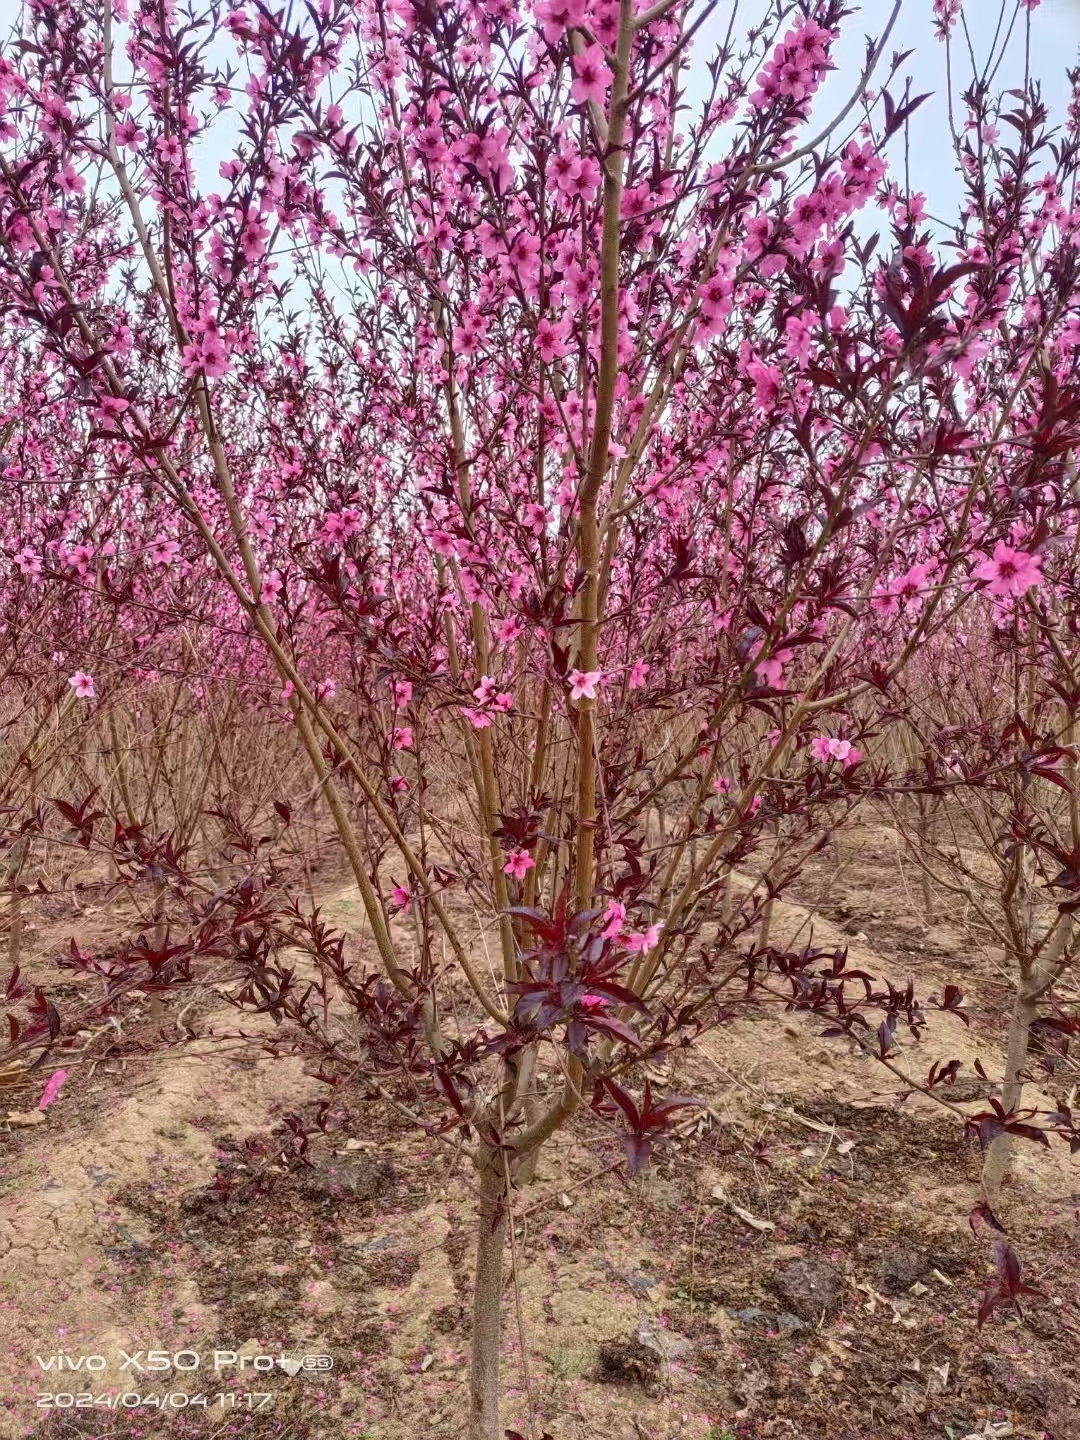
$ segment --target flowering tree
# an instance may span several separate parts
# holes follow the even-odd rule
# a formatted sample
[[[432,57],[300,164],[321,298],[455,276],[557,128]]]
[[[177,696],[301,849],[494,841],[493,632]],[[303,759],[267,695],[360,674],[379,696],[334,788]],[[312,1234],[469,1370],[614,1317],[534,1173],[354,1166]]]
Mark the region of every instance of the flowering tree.
[[[1014,990],[999,1101],[975,1121],[987,1150],[983,1179],[988,1199],[997,1205],[1013,1134],[1030,1132],[1014,1118],[1021,1104],[1032,1036],[1049,1043],[1041,1068],[1051,1080],[1068,1067],[1068,1045],[1078,1023],[1056,997],[1075,956],[1075,858],[1080,837],[1076,782],[1074,587],[1077,490],[1073,450],[1077,437],[1076,380],[1075,248],[1068,244],[1046,265],[1052,236],[1067,216],[1076,161],[1076,108],[1052,170],[1041,163],[1049,145],[1046,111],[1032,94],[1010,109],[977,83],[965,95],[967,125],[953,140],[972,216],[1008,215],[1020,264],[1016,303],[1001,327],[1009,339],[1018,320],[1050,324],[1028,358],[1020,386],[985,341],[967,352],[962,367],[967,435],[994,443],[979,456],[983,485],[971,495],[973,558],[968,585],[973,599],[940,642],[925,646],[899,707],[916,738],[917,759],[907,772],[908,787],[934,808],[944,803],[949,825],[932,836],[923,807],[912,830],[900,805],[889,805],[927,881],[974,913],[1000,950]],[[872,601],[882,614],[897,613],[905,601],[918,609],[933,592],[940,535],[927,535],[927,560]],[[1018,143],[1004,155],[1006,183],[997,195],[987,187],[982,161],[984,146],[996,144],[1001,124],[1008,124]],[[943,39],[949,45],[960,7],[936,5]],[[1043,265],[1053,290],[1043,289],[1035,275]],[[1060,1119],[1071,1127],[1067,1106]]]
[[[769,5],[746,38],[696,0],[548,0],[530,7],[503,0],[326,0],[295,15],[268,6],[31,2],[27,30],[0,65],[0,246],[5,328],[5,475],[25,512],[5,517],[7,643],[32,650],[38,702],[117,709],[159,670],[227,681],[292,739],[333,822],[361,895],[372,945],[362,975],[311,911],[257,915],[258,942],[233,947],[246,999],[272,1006],[330,1085],[356,1083],[440,1136],[456,1129],[479,1191],[471,1440],[497,1436],[501,1264],[514,1198],[540,1146],[586,1104],[619,1120],[634,1173],[687,1099],[639,1091],[635,1066],[716,1024],[749,992],[829,1016],[887,1057],[895,1024],[920,1020],[911,995],[847,981],[842,954],[777,951],[760,931],[768,905],[858,801],[903,782],[873,750],[902,697],[902,677],[986,582],[1026,593],[1044,538],[1032,508],[1076,425],[1067,404],[1030,439],[1048,365],[1075,365],[1075,127],[1039,178],[1043,118],[1034,89],[1015,100],[1016,152],[997,145],[972,99],[968,204],[945,248],[934,244],[919,195],[889,177],[883,150],[919,102],[887,90],[905,57],[884,58],[897,3],[847,104],[815,131],[810,116],[845,10],[841,2]],[[306,949],[320,979],[305,996],[275,957],[288,946]],[[774,831],[783,836],[746,894],[729,883]],[[1031,478],[1007,484],[1000,457],[1019,454]],[[45,601],[49,623],[28,639],[22,617]],[[673,822],[658,843],[646,820],[656,806]]]

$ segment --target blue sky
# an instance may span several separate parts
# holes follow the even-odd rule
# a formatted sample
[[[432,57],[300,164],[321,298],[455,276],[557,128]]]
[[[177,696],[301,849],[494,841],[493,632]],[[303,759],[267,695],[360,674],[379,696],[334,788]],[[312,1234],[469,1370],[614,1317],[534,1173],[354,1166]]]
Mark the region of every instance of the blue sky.
[[[932,0],[904,0],[876,78],[880,84],[893,52],[913,51],[889,92],[898,100],[903,96],[903,76],[911,75],[912,96],[930,91],[933,95],[910,117],[910,167],[912,188],[926,193],[929,214],[948,220],[955,215],[961,194],[948,124],[945,45],[935,37]],[[1040,83],[1053,121],[1063,121],[1070,93],[1065,69],[1080,64],[1080,0],[1044,0],[1031,16],[1030,72]],[[838,66],[817,96],[810,133],[816,133],[849,99],[865,61],[865,36],[881,36],[892,9],[892,0],[870,0],[845,21],[832,57]],[[1006,32],[1015,0],[967,0],[963,9],[976,60],[983,66],[990,55],[1000,13],[1004,10]],[[1021,84],[1024,76],[1025,27],[1022,13],[992,87],[995,92]],[[952,37],[954,100],[958,98],[971,79],[971,63],[963,33],[958,26]],[[765,0],[744,0],[739,9],[741,31],[770,11]],[[903,136],[896,136],[888,153],[892,166],[903,166]]]

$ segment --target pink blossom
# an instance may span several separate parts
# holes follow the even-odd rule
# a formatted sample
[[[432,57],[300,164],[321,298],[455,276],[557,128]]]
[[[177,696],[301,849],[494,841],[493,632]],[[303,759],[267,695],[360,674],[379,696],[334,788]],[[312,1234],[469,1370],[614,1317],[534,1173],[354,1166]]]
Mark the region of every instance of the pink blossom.
[[[66,195],[77,195],[85,192],[85,180],[75,171],[73,167],[69,164],[60,171],[57,177],[58,188]]]
[[[603,681],[603,671],[583,672],[577,669],[573,669],[569,677],[571,688],[570,696],[571,700],[589,699],[593,700],[597,698],[597,688]]]
[[[832,737],[821,735],[815,737],[811,743],[811,752],[814,758],[823,763],[828,763],[832,755]]]
[[[534,867],[536,862],[526,849],[518,849],[512,853],[503,868],[503,872],[519,880],[523,879],[528,870]]]
[[[544,0],[534,7],[534,16],[542,25],[544,38],[548,44],[553,46],[558,44],[565,30],[572,27],[578,27],[584,24],[586,13],[586,0]]]
[[[634,662],[631,668],[627,687],[632,690],[642,688],[645,683],[650,667],[648,663],[640,660]]]
[[[781,375],[778,367],[768,365],[757,359],[751,359],[746,366],[746,373],[754,384],[754,403],[759,410],[768,411],[775,409],[781,394]]]
[[[845,769],[853,767],[861,761],[863,754],[846,739],[823,736],[816,736],[811,743],[811,751],[815,759],[826,764],[835,759],[840,761]]]
[[[229,351],[221,335],[215,330],[208,330],[183,348],[183,373],[190,377],[198,374],[200,370],[209,378],[217,378],[227,373],[230,364]]]
[[[891,589],[887,588],[876,592],[871,596],[870,605],[876,612],[882,615],[892,615],[899,612],[899,604],[896,596]]]
[[[170,565],[179,553],[180,547],[177,541],[158,536],[152,543],[150,549],[151,560],[154,564],[166,566]]]
[[[66,1081],[67,1077],[67,1072],[63,1070],[57,1070],[50,1077],[40,1097],[38,1108],[42,1111],[46,1111],[53,1102]]]
[[[156,146],[157,152],[163,164],[170,167],[179,166],[183,158],[183,150],[179,139],[174,135],[158,139]]]
[[[68,683],[78,698],[83,699],[89,699],[96,698],[95,686],[93,677],[87,673],[80,670],[70,676]]]
[[[580,104],[590,101],[600,106],[604,105],[607,89],[613,78],[600,44],[592,44],[580,55],[575,55],[572,61],[575,77],[571,90],[571,100]]]
[[[411,894],[409,888],[396,883],[392,888],[391,893],[392,904],[398,909],[404,909],[409,906],[411,899]]]
[[[570,324],[568,320],[554,322],[544,316],[538,323],[536,333],[537,348],[544,363],[549,365],[557,358],[564,356],[569,348],[568,339]]]
[[[732,295],[733,289],[731,280],[725,275],[717,274],[705,282],[698,291],[702,314],[708,319],[714,321],[721,321],[729,315],[733,307]]]
[[[977,579],[987,581],[990,594],[1003,597],[1019,597],[1029,589],[1042,584],[1041,557],[1013,548],[1003,542],[998,542],[994,550],[993,557],[976,567],[974,574]]]
[[[785,681],[783,675],[783,666],[793,657],[790,650],[782,649],[772,656],[758,663],[755,667],[755,672],[760,679],[774,689],[779,690],[785,689]]]
[[[146,132],[142,130],[133,118],[126,117],[117,123],[115,130],[116,141],[121,148],[134,148],[146,140]]]
[[[660,932],[663,927],[663,921],[658,921],[651,925],[643,932],[637,932],[629,934],[623,937],[623,942],[626,948],[633,952],[647,953],[658,945]]]
[[[975,364],[982,360],[990,352],[990,346],[988,342],[979,338],[972,338],[964,341],[960,352],[953,358],[953,370],[963,381],[969,381]]]
[[[844,150],[841,160],[842,171],[849,187],[871,190],[885,174],[887,168],[885,162],[876,155],[872,144],[867,142],[861,146],[853,140]]]
[[[619,937],[625,922],[627,913],[625,904],[615,900],[610,900],[603,917],[605,924],[602,933],[603,938],[612,939]]]
[[[13,557],[16,566],[22,574],[34,576],[39,575],[42,569],[41,558],[28,548],[24,548]]]
[[[938,23],[935,32],[939,38],[943,38],[951,32],[962,9],[963,0],[933,0],[933,13]]]
[[[805,367],[809,362],[812,342],[812,326],[809,320],[801,314],[788,316],[785,327],[785,354],[801,368]]]
[[[413,746],[413,730],[411,726],[394,727],[388,737],[395,751],[401,751],[409,749]]]

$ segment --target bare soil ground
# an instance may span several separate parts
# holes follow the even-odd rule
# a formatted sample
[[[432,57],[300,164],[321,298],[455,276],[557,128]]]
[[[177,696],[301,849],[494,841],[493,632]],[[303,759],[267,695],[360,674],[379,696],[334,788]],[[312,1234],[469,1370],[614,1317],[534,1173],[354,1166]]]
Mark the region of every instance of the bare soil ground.
[[[679,1144],[679,1155],[630,1184],[610,1168],[619,1155],[608,1129],[586,1114],[545,1153],[536,1184],[516,1197],[516,1263],[524,1360],[507,1265],[505,1424],[527,1435],[528,1391],[553,1440],[766,1440],[965,1440],[969,1436],[1080,1438],[1080,1159],[1031,1145],[1020,1152],[1004,1215],[1029,1280],[1045,1293],[976,1331],[977,1300],[992,1271],[989,1243],[967,1224],[977,1193],[979,1151],[956,1116],[917,1096],[896,1104],[897,1081],[846,1044],[820,1039],[820,1021],[761,1009],[671,1059],[665,1082],[707,1102]],[[311,1167],[280,1165],[282,1114],[311,1115],[324,1089],[295,1063],[256,1057],[242,1044],[205,1035],[238,1029],[235,1012],[218,1013],[211,997],[191,1019],[202,1038],[157,1055],[138,1049],[150,1019],[128,1025],[124,1052],[74,1075],[41,1124],[0,1131],[0,1437],[276,1436],[304,1440],[457,1440],[464,1432],[473,1229],[469,1176],[445,1153],[346,1096],[329,1135],[312,1144]],[[797,903],[776,906],[774,938],[850,944],[851,961],[930,993],[957,979],[972,998],[973,1026],[937,1017],[918,1046],[906,1041],[903,1064],[921,1079],[936,1059],[1001,1064],[989,1018],[1004,994],[996,960],[957,915],[929,929],[922,922],[887,829],[874,825],[846,839],[841,871],[833,855],[803,877]],[[26,940],[33,977],[44,981],[72,933],[90,945],[94,919],[49,912],[45,901]],[[121,1368],[123,1353],[194,1351],[200,1367],[156,1373]],[[355,926],[356,894],[339,888],[323,911],[332,925]],[[103,1357],[104,1370],[41,1368],[56,1355]],[[329,1355],[333,1370],[295,1369],[294,1360]],[[982,1103],[971,1086],[953,1097],[970,1111]],[[31,1108],[37,1093],[4,1098],[13,1109]],[[122,1393],[129,1408],[92,1403]],[[289,1362],[256,1370],[256,1355]]]

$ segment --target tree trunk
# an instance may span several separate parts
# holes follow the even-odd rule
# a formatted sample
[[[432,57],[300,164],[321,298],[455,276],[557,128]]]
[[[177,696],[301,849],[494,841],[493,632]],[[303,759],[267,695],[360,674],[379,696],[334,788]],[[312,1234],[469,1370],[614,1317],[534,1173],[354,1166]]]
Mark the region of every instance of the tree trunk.
[[[471,1353],[470,1406],[468,1440],[501,1440],[499,1421],[499,1386],[501,1346],[502,1260],[507,1228],[507,1205],[501,1150],[485,1147],[480,1178],[480,1199],[478,1217],[473,1327]]]
[[[534,1044],[527,1047],[520,1056],[517,1092],[521,1097],[521,1107],[526,1127],[530,1127],[540,1118],[542,1107],[536,1093],[536,1064],[538,1057],[538,1046]],[[514,1174],[514,1182],[516,1189],[534,1184],[543,1143],[527,1153],[520,1161]],[[507,1115],[508,1120],[516,1117],[512,1112]]]
[[[30,840],[29,833],[18,838],[11,850],[6,881],[8,889],[8,928],[7,951],[8,966],[13,971],[20,963],[23,920],[22,896],[17,889],[27,858]]]
[[[153,917],[154,923],[154,948],[160,950],[165,946],[168,936],[168,924],[166,906],[168,887],[164,879],[155,880]],[[149,1000],[150,1019],[154,1025],[160,1027],[164,1019],[164,1007],[160,992],[151,989]]]
[[[1021,1102],[1024,1085],[1022,1074],[1027,1061],[1031,1025],[1036,1013],[1036,1004],[1029,996],[1027,980],[1022,980],[1018,986],[1009,1023],[1006,1063],[1002,1093],[1002,1104],[1007,1112],[1018,1108]],[[1009,1168],[1013,1139],[1008,1135],[999,1135],[992,1141],[984,1160],[982,1180],[986,1200],[993,1208],[1000,1200],[1002,1184]]]

